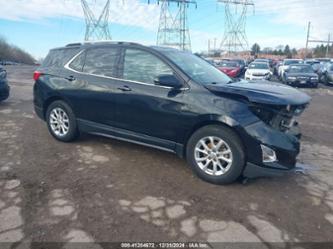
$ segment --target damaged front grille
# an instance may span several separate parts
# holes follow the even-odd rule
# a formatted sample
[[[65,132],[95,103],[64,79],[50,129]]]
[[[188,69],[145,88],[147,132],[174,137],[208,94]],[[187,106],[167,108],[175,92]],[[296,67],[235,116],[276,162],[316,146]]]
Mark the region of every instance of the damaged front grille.
[[[292,105],[285,106],[263,105],[254,104],[249,107],[256,116],[257,116],[264,122],[273,128],[283,132],[287,132],[288,131],[297,124],[296,117],[302,114],[306,107],[306,105],[290,106]]]

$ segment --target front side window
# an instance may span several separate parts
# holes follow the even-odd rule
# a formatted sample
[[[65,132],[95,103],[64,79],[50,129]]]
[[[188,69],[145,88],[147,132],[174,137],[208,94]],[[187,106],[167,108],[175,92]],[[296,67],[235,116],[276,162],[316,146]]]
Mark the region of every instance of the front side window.
[[[104,76],[115,77],[117,72],[117,66],[119,63],[119,57],[118,48],[105,47],[103,48],[96,48],[88,50],[87,49],[83,71],[85,73],[87,73],[91,74]]]
[[[168,57],[171,60],[185,73],[192,79],[197,82],[201,84],[220,83],[227,83],[233,81],[228,76],[206,61],[199,57],[187,52],[175,50],[163,50],[164,55]]]
[[[154,81],[158,76],[163,75],[173,75],[172,69],[157,57],[147,52],[141,50],[133,49],[127,49],[125,53],[124,66],[123,79],[128,80],[145,83],[151,84],[155,84]]]

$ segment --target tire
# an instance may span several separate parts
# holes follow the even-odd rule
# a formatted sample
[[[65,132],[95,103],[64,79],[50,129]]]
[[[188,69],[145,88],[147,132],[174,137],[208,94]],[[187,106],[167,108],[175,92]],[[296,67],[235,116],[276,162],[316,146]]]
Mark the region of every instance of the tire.
[[[63,142],[69,142],[73,141],[78,137],[79,133],[77,126],[76,118],[71,108],[68,104],[63,101],[59,100],[59,101],[52,102],[47,109],[46,118],[48,129],[52,136],[56,139]],[[58,117],[61,116],[63,117],[61,122],[63,122],[61,124],[66,126],[67,128],[66,132],[64,129],[59,129],[55,128],[55,122],[59,124],[59,120],[55,121],[56,113],[59,113]]]
[[[192,135],[188,141],[186,149],[186,158],[192,169],[197,176],[203,180],[211,183],[220,185],[232,183],[240,177],[244,168],[245,162],[245,153],[241,141],[236,133],[229,128],[221,125],[209,125],[198,130]],[[204,157],[208,156],[208,153],[203,153],[198,150],[202,151],[203,148],[198,148],[198,146],[202,146],[201,142],[207,140],[211,141],[209,137],[213,137],[213,142],[216,146],[222,140],[224,144],[221,147],[225,152],[229,150],[232,152],[223,156],[230,160],[231,158],[231,162],[220,160],[220,165],[223,164],[225,171],[220,170],[214,174],[214,164],[213,160],[217,161],[215,154],[205,170],[204,168],[208,161],[198,162],[197,158],[201,157],[200,160]],[[208,142],[207,147],[211,149],[213,144]],[[218,165],[217,169],[222,169]],[[220,151],[218,154],[223,152]]]

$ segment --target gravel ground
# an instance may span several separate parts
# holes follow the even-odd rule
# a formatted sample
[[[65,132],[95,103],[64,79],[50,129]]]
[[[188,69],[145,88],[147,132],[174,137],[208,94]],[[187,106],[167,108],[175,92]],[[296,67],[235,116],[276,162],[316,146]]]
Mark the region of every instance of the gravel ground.
[[[33,67],[25,66],[9,66],[7,70],[12,91],[9,99],[0,105],[0,242],[15,242],[16,246],[33,242],[62,242],[54,247],[61,248],[71,242],[96,242],[95,248],[103,248],[98,242],[143,241],[197,241],[220,242],[265,242],[269,249],[268,242],[333,242],[333,171],[332,167],[333,149],[333,88],[322,86],[318,89],[308,89],[304,90],[313,97],[313,101],[300,120],[303,133],[302,150],[299,160],[309,168],[306,175],[294,174],[284,177],[271,179],[267,178],[252,180],[247,184],[236,183],[228,186],[217,186],[206,183],[194,176],[185,162],[172,154],[140,146],[94,136],[83,135],[78,141],[68,144],[58,142],[50,136],[44,123],[34,115],[32,100],[32,77]]]

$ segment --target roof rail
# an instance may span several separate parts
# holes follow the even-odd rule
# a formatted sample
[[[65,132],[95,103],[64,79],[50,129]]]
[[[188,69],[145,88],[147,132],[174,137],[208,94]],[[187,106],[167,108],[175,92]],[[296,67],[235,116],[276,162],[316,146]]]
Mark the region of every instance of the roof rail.
[[[79,46],[83,45],[81,44],[83,43],[69,43],[71,44],[67,44],[65,47]]]
[[[106,40],[101,40],[97,41],[86,41],[83,43],[88,45],[91,44],[104,44],[102,43],[109,44],[124,44],[137,45],[141,45],[141,44],[133,42],[122,41]]]

